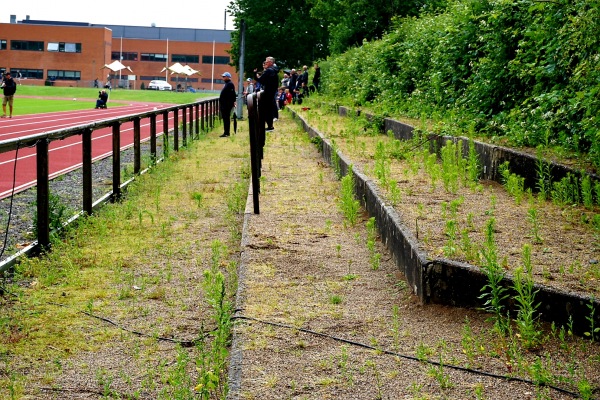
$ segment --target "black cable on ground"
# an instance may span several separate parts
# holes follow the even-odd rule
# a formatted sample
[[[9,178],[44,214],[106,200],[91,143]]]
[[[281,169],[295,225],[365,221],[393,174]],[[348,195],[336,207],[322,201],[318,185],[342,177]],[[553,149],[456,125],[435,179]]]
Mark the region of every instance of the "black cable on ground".
[[[16,181],[16,172],[18,157],[21,141],[20,139],[17,139],[17,147],[15,153],[14,165],[13,170],[13,178],[12,185],[11,198],[8,213],[8,217],[2,249],[0,252],[0,260],[3,255],[5,251],[7,244],[10,226],[14,196]]]
[[[230,320],[244,320],[256,322],[263,324],[287,329],[296,330],[305,333],[367,349],[409,360],[452,369],[468,373],[509,381],[524,383],[529,385],[546,387],[570,396],[576,398],[580,398],[579,394],[547,383],[536,383],[530,380],[522,378],[496,374],[488,372],[435,361],[416,357],[394,352],[375,347],[362,343],[306,329],[275,322],[266,321],[255,318],[242,315],[234,315]]]
[[[185,340],[163,337],[152,335],[142,332],[127,328],[115,322],[108,318],[96,315],[92,313],[85,311],[79,310],[75,310],[78,312],[86,315],[90,317],[95,318],[108,323],[124,331],[134,334],[138,336],[150,338],[160,341],[165,341],[177,344],[183,347],[192,347],[199,343],[200,343],[201,339],[189,340]],[[70,306],[58,303],[48,303],[50,304],[68,308],[72,308]],[[212,331],[217,330],[215,329],[203,333],[201,338],[206,338]]]

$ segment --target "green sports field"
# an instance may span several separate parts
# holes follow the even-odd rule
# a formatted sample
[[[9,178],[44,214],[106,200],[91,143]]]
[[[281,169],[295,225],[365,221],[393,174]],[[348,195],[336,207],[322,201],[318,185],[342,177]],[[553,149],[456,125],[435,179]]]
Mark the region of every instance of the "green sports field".
[[[15,94],[13,115],[19,115],[94,108],[99,89],[91,88],[82,88],[38,86],[19,85]],[[126,101],[143,102],[155,102],[177,104],[191,103],[201,98],[217,96],[219,94],[211,93],[171,92],[147,90],[136,90],[116,89],[109,92],[109,107],[116,107],[127,104]]]

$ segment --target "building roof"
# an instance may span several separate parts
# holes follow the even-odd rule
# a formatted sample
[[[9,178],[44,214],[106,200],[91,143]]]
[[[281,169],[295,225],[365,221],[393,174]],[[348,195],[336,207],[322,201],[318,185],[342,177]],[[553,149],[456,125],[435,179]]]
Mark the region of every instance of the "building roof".
[[[139,39],[154,40],[163,40],[197,42],[231,43],[231,30],[198,29],[190,28],[154,27],[99,24],[93,24],[82,22],[52,21],[27,19],[19,21],[22,24],[45,25],[74,26],[83,27],[104,27],[111,30],[113,38]]]
[[[230,43],[232,31],[226,30],[197,29],[189,28],[144,27],[140,26],[106,25],[94,24],[90,26],[101,27],[105,27],[111,29],[113,33],[113,38],[117,38],[121,37],[135,39],[160,40],[184,41],[195,42],[205,42]]]

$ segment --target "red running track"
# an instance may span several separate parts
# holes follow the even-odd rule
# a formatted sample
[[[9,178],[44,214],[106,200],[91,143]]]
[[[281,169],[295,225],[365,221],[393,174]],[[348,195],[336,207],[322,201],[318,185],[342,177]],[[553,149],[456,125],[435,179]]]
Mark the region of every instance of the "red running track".
[[[107,109],[93,109],[93,101],[90,110],[82,110],[41,114],[21,115],[0,119],[0,141],[8,140],[40,133],[81,125],[112,118],[168,107],[172,105],[138,103],[120,107],[111,107]],[[16,151],[0,153],[0,199],[10,196],[13,191],[16,193],[36,185],[36,147],[24,147]],[[76,135],[63,140],[51,141],[49,149],[49,170],[51,179],[67,172],[80,168],[82,164],[81,136]],[[92,159],[97,160],[110,156],[112,152],[112,128],[102,128],[94,131],[92,135]],[[121,125],[121,150],[133,146],[133,121]],[[150,132],[149,119],[143,119],[141,125],[141,141],[148,140]],[[163,133],[163,118],[157,117],[157,133]],[[170,121],[174,118],[173,113],[169,112]],[[173,122],[169,121],[169,126],[173,126]]]

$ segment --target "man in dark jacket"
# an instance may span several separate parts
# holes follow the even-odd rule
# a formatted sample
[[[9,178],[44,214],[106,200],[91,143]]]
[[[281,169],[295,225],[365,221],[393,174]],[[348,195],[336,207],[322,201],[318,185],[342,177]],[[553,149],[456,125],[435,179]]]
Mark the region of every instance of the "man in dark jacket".
[[[10,72],[6,72],[4,76],[4,80],[2,82],[1,86],[3,89],[3,93],[4,95],[2,105],[3,113],[2,118],[7,118],[6,111],[6,105],[9,104],[9,118],[12,118],[13,110],[13,105],[14,95],[17,89],[16,82],[12,78]]]
[[[320,68],[316,62],[314,65],[314,74],[312,82],[315,90],[317,90],[319,89],[320,79]]]
[[[224,133],[219,137],[230,137],[231,115],[231,111],[234,107],[236,102],[237,95],[236,94],[234,85],[231,81],[231,74],[228,72],[224,72],[222,76],[225,83],[220,94],[219,100],[220,110],[221,116],[223,120]]]
[[[305,64],[303,67],[303,71],[300,75],[298,79],[298,83],[297,88],[302,97],[308,97],[310,93],[309,92],[309,81],[308,68]]]
[[[295,104],[297,99],[296,96],[296,92],[298,80],[298,75],[295,69],[292,69],[290,75],[289,83],[288,86],[289,90],[292,95],[293,101],[292,99],[293,104]]]
[[[95,109],[103,108],[106,109],[107,107],[108,95],[104,89],[99,92],[98,100],[97,98]]]
[[[267,57],[263,65],[264,69],[261,75],[256,74],[256,80],[260,83],[263,90],[259,104],[259,113],[260,121],[267,124],[266,130],[270,131],[274,130],[273,125],[274,112],[276,108],[276,94],[278,90],[279,83],[278,70],[275,64],[275,59],[272,57]]]

